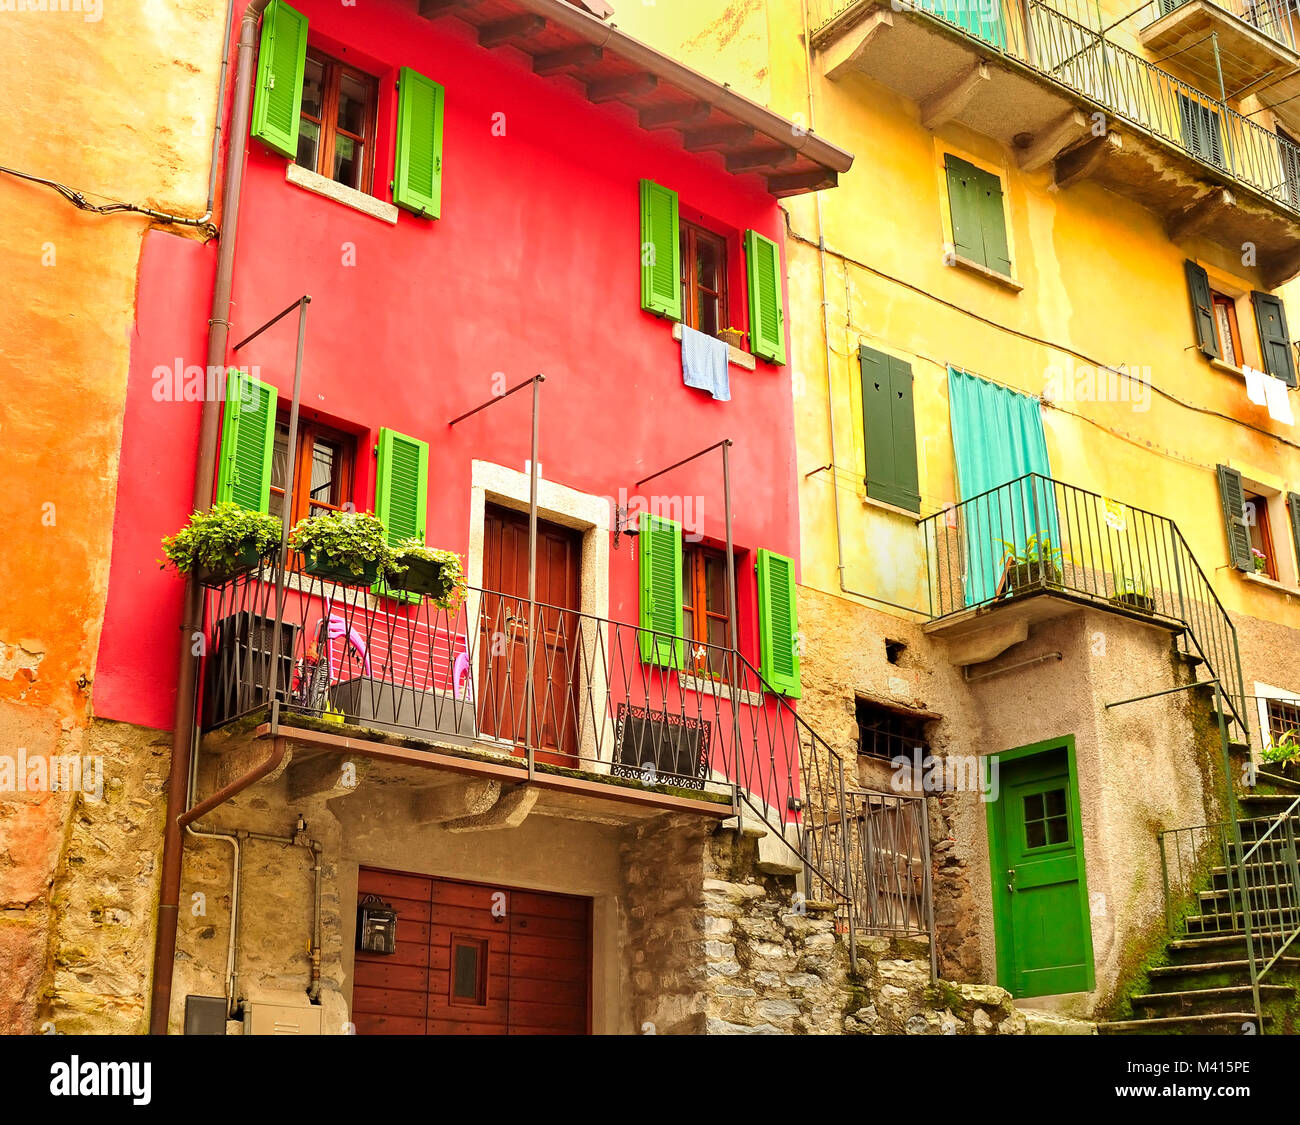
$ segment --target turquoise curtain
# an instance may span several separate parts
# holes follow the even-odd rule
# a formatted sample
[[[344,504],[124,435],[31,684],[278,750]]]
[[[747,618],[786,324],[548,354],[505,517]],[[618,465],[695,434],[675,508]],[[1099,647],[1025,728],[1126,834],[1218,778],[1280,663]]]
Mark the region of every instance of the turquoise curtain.
[[[1050,481],[1037,478],[1021,481],[1028,474],[1051,475],[1040,401],[949,366],[948,375],[950,413],[962,514],[960,527],[965,549],[965,604],[976,605],[994,598],[1001,581],[1008,544],[1023,557],[1030,537],[1049,537],[1053,548],[1060,546],[1054,491]]]

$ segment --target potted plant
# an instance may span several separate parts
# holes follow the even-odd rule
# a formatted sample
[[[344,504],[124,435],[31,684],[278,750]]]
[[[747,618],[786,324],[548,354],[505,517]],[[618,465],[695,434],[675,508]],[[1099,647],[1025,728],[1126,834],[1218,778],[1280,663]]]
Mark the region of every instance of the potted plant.
[[[162,548],[166,558],[160,565],[172,564],[181,574],[192,574],[199,583],[208,586],[218,586],[252,570],[278,550],[283,527],[279,519],[266,513],[252,511],[232,502],[224,501],[212,506],[208,511],[193,513],[188,524],[175,534],[162,539]]]
[[[1004,546],[1004,576],[1003,587],[1009,596],[1022,589],[1043,586],[1059,586],[1063,585],[1062,563],[1063,549],[1053,547],[1050,537],[1044,534],[1034,533],[1027,538],[1023,552],[1018,552],[1014,543],[1003,540],[998,541]]]
[[[1259,549],[1252,547],[1251,551],[1255,574],[1266,574],[1268,566],[1267,556]]]
[[[718,338],[722,340],[731,346],[743,351],[746,334],[741,328],[729,327],[724,329],[720,329],[717,334]]]
[[[387,580],[391,588],[427,596],[439,608],[454,609],[465,595],[465,577],[460,556],[451,551],[428,547],[415,538],[408,538],[398,542],[394,547],[395,561]]]
[[[305,572],[320,578],[354,585],[371,586],[394,566],[394,553],[388,543],[384,523],[371,513],[330,512],[323,515],[304,518],[290,532],[290,546],[303,554]]]
[[[1152,591],[1140,571],[1136,578],[1125,575],[1117,576],[1115,586],[1116,593],[1109,599],[1114,603],[1138,610],[1143,613],[1154,614],[1155,604]]]
[[[1271,745],[1264,747],[1261,752],[1261,760],[1268,765],[1279,767],[1284,775],[1300,780],[1300,731],[1293,729],[1285,732],[1275,738]]]

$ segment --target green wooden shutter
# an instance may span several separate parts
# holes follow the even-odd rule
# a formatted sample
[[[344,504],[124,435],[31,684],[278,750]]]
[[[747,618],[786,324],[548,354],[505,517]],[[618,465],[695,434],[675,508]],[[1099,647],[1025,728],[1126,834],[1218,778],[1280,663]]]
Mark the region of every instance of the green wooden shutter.
[[[761,548],[757,553],[758,594],[762,675],[771,687],[782,694],[797,698],[801,695],[800,661],[797,646],[797,612],[794,562],[791,558]]]
[[[398,123],[393,198],[396,205],[423,217],[436,218],[440,216],[445,91],[443,86],[406,66],[399,71]]]
[[[872,498],[919,513],[920,501],[913,396],[913,382],[910,364],[860,344],[859,353],[862,392],[867,494]]]
[[[379,439],[375,514],[385,523],[387,539],[390,545],[407,538],[414,538],[423,544],[426,538],[428,463],[428,443],[381,427]],[[421,595],[388,591],[382,578],[373,588],[374,593],[385,593],[392,598],[410,603],[418,602]]]
[[[976,168],[976,199],[980,214],[980,225],[983,248],[983,261],[988,268],[1009,277],[1011,273],[1002,184],[997,175]]]
[[[297,156],[308,27],[307,18],[281,0],[272,0],[264,12],[253,105],[251,136],[292,160]]]
[[[680,670],[684,667],[684,625],[682,579],[682,528],[680,523],[642,511],[639,523],[639,559],[641,590],[639,643],[642,661]]]
[[[1254,566],[1249,531],[1245,521],[1245,496],[1241,472],[1223,465],[1218,465],[1217,470],[1222,506],[1232,565],[1241,571],[1254,572]]]
[[[784,365],[785,359],[781,281],[780,254],[777,244],[753,230],[747,230],[744,241],[747,269],[751,347],[754,354],[776,364]]]
[[[1257,291],[1251,293],[1265,370],[1294,388],[1298,385],[1292,346],[1289,336],[1284,305],[1277,296]]]
[[[230,501],[250,510],[269,512],[269,504],[278,394],[276,388],[230,368],[227,376],[216,497],[217,502]]]
[[[641,274],[641,305],[643,309],[679,322],[682,316],[680,257],[680,235],[678,197],[676,192],[648,180],[641,180],[640,185],[641,240],[640,252]]]
[[[1197,344],[1201,351],[1212,358],[1221,359],[1222,355],[1219,347],[1208,276],[1205,270],[1192,260],[1185,260],[1185,269],[1191,301]]]
[[[986,265],[982,227],[982,210],[977,179],[978,170],[967,162],[950,154],[945,154],[945,165],[955,251],[959,256]]]
[[[1287,493],[1287,504],[1291,525],[1297,572],[1300,573],[1300,494],[1294,493]]]

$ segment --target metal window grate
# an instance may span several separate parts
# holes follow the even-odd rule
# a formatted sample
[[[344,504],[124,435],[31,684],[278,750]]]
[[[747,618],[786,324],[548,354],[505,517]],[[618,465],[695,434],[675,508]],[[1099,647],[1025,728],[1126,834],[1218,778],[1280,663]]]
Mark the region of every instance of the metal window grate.
[[[879,705],[860,697],[855,705],[859,732],[858,753],[868,757],[889,761],[901,755],[911,760],[919,748],[923,762],[930,758],[930,750],[923,730],[925,721]]]

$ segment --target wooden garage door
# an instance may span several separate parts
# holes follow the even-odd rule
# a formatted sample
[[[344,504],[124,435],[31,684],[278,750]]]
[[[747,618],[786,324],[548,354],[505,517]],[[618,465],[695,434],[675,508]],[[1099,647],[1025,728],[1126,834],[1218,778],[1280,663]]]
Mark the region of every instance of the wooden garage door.
[[[395,954],[355,953],[353,1018],[358,1034],[584,1034],[589,1030],[590,934],[590,899],[366,869],[359,871],[358,897],[375,894],[398,911]]]

